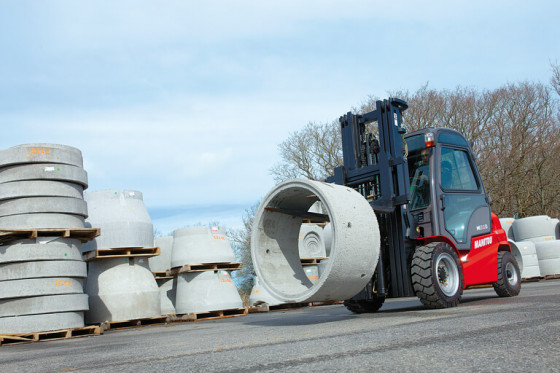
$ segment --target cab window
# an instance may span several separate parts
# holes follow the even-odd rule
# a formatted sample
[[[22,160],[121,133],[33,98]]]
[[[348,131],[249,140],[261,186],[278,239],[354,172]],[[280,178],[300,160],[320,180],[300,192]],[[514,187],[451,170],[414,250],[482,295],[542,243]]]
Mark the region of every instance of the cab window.
[[[468,154],[464,151],[450,148],[442,147],[441,151],[440,168],[440,180],[442,189],[447,190],[476,191],[479,189],[474,173],[468,158]]]

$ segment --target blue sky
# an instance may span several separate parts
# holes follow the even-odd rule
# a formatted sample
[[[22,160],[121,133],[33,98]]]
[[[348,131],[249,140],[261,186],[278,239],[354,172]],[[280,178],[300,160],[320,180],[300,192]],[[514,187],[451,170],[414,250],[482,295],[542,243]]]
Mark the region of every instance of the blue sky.
[[[277,145],[310,121],[331,121],[372,95],[383,99],[390,91],[402,89],[414,91],[427,82],[436,89],[465,86],[491,90],[509,82],[528,80],[549,83],[551,61],[560,61],[560,1],[401,1],[392,3],[385,1],[203,1],[0,1],[0,149],[25,143],[44,142],[72,145],[82,150],[91,190],[110,189],[134,189],[142,191],[156,229],[165,234],[181,226],[218,221],[229,227],[240,227],[243,211],[260,199],[275,185],[269,170],[279,159]]]

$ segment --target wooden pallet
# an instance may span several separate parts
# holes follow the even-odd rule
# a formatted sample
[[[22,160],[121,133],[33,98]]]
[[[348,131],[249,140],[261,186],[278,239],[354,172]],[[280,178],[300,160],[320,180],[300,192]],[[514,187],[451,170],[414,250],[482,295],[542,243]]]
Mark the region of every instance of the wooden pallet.
[[[107,330],[122,329],[153,325],[157,325],[164,324],[168,322],[168,316],[158,316],[160,317],[144,318],[135,319],[119,321],[104,322],[99,325],[101,329],[105,331]]]
[[[301,264],[302,266],[309,265],[315,265],[319,264],[321,260],[328,259],[326,258],[323,257],[319,258],[300,258]]]
[[[171,279],[176,277],[176,275],[168,275],[166,271],[163,271],[159,272],[153,272],[153,274],[156,280],[167,279]]]
[[[143,247],[139,248],[126,248],[104,249],[98,249],[88,252],[84,253],[82,256],[84,261],[88,262],[93,260],[113,258],[141,257],[151,257],[155,256],[160,255],[160,247]]]
[[[260,305],[250,307],[249,310],[250,313],[260,313],[274,311],[286,311],[304,308],[311,307],[314,303],[287,303],[275,305],[269,305],[265,303]]]
[[[229,271],[236,270],[240,270],[242,267],[242,263],[238,262],[231,262],[227,263],[214,263],[194,264],[184,265],[180,267],[175,267],[170,269],[166,271],[167,276],[175,276],[181,273],[186,273],[206,271],[225,270]]]
[[[52,331],[27,333],[15,334],[0,334],[0,345],[11,345],[44,341],[57,340],[82,337],[97,335],[101,335],[104,331],[98,326],[87,326],[87,327],[71,329],[67,329]]]
[[[39,237],[57,237],[78,239],[82,242],[87,242],[100,235],[100,228],[80,228],[66,229],[63,228],[59,229],[0,229],[0,243],[11,242],[9,241],[24,239],[33,239]]]
[[[547,280],[556,279],[560,279],[560,274],[557,274],[553,275],[548,275],[544,276],[544,279]]]
[[[175,315],[168,315],[168,319],[170,322],[193,321],[197,321],[217,319],[242,316],[246,316],[249,312],[247,308],[235,308],[237,309],[219,310],[200,313],[190,313]]]
[[[543,279],[543,277],[537,276],[536,277],[526,278],[522,278],[522,282],[537,282]]]

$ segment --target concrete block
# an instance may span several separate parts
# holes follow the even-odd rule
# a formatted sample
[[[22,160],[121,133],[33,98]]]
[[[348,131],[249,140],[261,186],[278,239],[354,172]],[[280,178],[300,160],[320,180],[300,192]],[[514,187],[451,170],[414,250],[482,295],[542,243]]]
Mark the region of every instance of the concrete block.
[[[82,153],[79,149],[65,145],[45,143],[33,143],[31,144],[24,144],[12,147],[4,150],[0,150],[0,167],[2,167],[19,164],[36,163],[53,163],[68,164],[80,167],[83,167]]]
[[[85,217],[88,215],[87,204],[83,199],[63,197],[30,197],[26,198],[17,198],[8,200],[0,201],[0,217],[15,215],[41,213],[57,213],[79,215]]]
[[[10,166],[0,168],[0,183],[4,183],[18,181],[45,180],[74,183],[80,185],[85,189],[88,187],[88,181],[87,172],[82,168],[77,166],[51,163],[37,163],[35,164],[26,164]]]
[[[82,257],[81,248],[82,244],[80,240],[71,238],[53,237],[40,237],[32,239],[24,239],[11,242],[9,244],[0,246],[0,264],[18,262],[45,260],[70,260],[81,261]]]

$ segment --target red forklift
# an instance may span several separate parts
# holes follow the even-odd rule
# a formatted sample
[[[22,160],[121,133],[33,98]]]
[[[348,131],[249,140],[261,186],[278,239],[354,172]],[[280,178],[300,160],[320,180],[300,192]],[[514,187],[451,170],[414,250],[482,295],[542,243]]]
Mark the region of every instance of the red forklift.
[[[343,163],[327,181],[354,188],[367,199],[377,215],[382,241],[377,267],[371,280],[362,291],[343,304],[354,313],[376,312],[387,298],[417,296],[427,308],[446,308],[458,305],[464,289],[472,285],[492,284],[497,294],[503,297],[516,296],[520,290],[521,278],[519,268],[498,218],[490,209],[490,198],[487,194],[470,143],[457,131],[447,128],[427,128],[409,133],[402,127],[402,115],[409,105],[403,100],[392,98],[376,102],[376,110],[363,114],[348,113],[340,118],[343,155]]]

